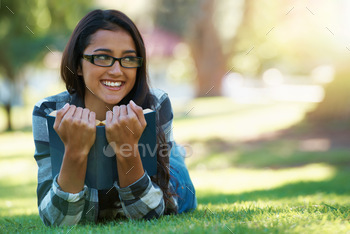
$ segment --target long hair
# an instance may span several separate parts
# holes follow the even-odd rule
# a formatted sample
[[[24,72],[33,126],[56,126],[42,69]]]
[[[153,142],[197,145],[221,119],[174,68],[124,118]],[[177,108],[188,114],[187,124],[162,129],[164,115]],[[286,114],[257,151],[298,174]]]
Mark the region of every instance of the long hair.
[[[135,43],[137,56],[143,57],[143,63],[141,67],[137,68],[136,79],[135,85],[129,93],[117,105],[126,104],[131,100],[143,108],[155,108],[156,100],[150,92],[147,71],[147,60],[145,46],[143,40],[139,31],[131,19],[121,12],[116,10],[94,10],[86,15],[77,25],[72,34],[63,53],[61,64],[61,77],[65,83],[67,91],[71,94],[76,93],[84,101],[85,91],[84,78],[78,75],[78,71],[81,67],[81,61],[84,51],[89,44],[93,34],[99,30],[105,30],[116,31],[122,29],[129,33]],[[172,194],[169,190],[169,181],[170,175],[168,167],[169,163],[169,149],[166,155],[164,154],[166,142],[165,135],[159,123],[159,116],[157,116],[157,176],[151,179],[156,182],[162,190],[166,208],[171,201],[170,197]]]

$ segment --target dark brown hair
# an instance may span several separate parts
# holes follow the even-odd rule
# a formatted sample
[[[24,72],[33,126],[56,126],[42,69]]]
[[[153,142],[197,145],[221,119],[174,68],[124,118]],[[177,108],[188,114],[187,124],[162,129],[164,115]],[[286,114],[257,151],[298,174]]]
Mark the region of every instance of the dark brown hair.
[[[143,108],[150,108],[154,109],[156,100],[150,92],[147,71],[147,61],[145,48],[143,40],[139,31],[135,25],[128,16],[121,12],[116,10],[94,10],[81,19],[74,30],[63,53],[61,64],[61,76],[66,85],[68,92],[72,94],[75,93],[83,100],[85,95],[85,85],[83,77],[77,75],[78,71],[81,66],[81,60],[84,51],[89,44],[93,34],[99,30],[108,30],[113,31],[120,30],[124,30],[129,33],[135,43],[137,56],[143,57],[143,65],[137,69],[136,81],[134,86],[127,96],[122,99],[117,105],[126,104],[131,100]],[[164,147],[166,143],[165,135],[159,123],[159,117],[158,115],[157,126],[157,176],[151,180],[156,182],[162,190],[166,208],[170,200],[171,193],[168,186],[170,176],[168,167],[169,163],[169,152],[164,156]]]

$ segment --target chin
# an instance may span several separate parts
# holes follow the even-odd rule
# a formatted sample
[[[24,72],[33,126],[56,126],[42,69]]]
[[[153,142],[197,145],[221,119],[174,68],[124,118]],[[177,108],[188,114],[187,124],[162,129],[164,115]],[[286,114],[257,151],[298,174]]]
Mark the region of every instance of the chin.
[[[104,104],[111,105],[115,105],[119,103],[124,97],[123,98],[117,97],[109,97],[101,99],[106,103]]]

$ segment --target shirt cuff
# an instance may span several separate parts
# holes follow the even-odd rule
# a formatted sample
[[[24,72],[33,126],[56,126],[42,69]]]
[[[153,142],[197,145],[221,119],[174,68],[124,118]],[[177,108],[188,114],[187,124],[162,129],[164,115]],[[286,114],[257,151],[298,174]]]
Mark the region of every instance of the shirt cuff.
[[[147,173],[146,171],[145,171],[142,177],[130,185],[126,187],[122,188],[120,188],[116,180],[114,183],[114,187],[118,190],[120,198],[123,200],[132,200],[137,198],[142,197],[142,196],[149,186],[149,185],[151,182],[150,178]]]
[[[83,190],[78,193],[71,193],[65,192],[62,190],[57,182],[58,175],[56,175],[53,181],[52,188],[54,193],[59,197],[68,202],[76,202],[80,200],[86,195],[88,191],[88,188],[85,184]]]

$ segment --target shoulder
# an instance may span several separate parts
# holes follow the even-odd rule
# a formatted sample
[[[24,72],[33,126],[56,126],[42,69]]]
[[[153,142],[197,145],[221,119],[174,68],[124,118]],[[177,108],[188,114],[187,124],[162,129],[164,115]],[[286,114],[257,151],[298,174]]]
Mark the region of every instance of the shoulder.
[[[160,125],[163,125],[172,121],[173,117],[173,113],[171,103],[167,93],[162,90],[158,89],[151,89],[150,91],[153,96],[154,96],[155,100],[155,109],[158,113],[159,117]]]
[[[163,106],[165,105],[169,105],[170,104],[170,100],[167,93],[164,91],[160,89],[152,88],[151,90],[150,88],[150,93],[151,93],[155,100],[155,109],[159,109]]]
[[[45,115],[50,113],[54,110],[56,110],[62,108],[65,104],[66,103],[71,102],[72,98],[72,95],[67,92],[69,91],[65,91],[60,93],[59,94],[47,97],[37,102],[34,107],[33,114],[34,115]]]

